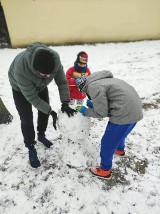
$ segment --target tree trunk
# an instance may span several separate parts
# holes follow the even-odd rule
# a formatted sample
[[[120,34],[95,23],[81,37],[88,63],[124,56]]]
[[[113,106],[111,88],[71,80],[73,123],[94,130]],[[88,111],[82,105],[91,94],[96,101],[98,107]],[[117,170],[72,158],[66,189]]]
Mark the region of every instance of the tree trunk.
[[[5,106],[1,98],[0,99],[0,124],[7,124],[11,122],[13,118],[13,117],[9,112]]]

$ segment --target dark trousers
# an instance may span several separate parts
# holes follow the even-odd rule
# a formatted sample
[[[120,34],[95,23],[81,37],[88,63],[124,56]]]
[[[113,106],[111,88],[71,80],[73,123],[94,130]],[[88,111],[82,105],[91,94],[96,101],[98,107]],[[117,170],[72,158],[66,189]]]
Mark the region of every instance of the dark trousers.
[[[34,128],[33,119],[32,105],[26,99],[22,93],[14,90],[15,89],[12,89],[14,101],[16,106],[16,108],[20,117],[21,123],[21,128],[24,139],[25,146],[28,147],[29,147],[35,144],[35,132]],[[46,130],[48,123],[48,119],[49,115],[47,114],[45,114],[40,111],[38,111],[37,130],[40,133],[44,133]],[[49,103],[48,87],[47,89],[47,87],[37,95],[39,96],[39,97],[48,103]]]

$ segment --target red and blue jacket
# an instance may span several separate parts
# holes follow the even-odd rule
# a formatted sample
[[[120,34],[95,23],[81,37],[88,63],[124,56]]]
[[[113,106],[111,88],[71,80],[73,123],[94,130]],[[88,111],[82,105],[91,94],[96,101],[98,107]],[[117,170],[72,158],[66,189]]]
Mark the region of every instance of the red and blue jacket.
[[[76,70],[74,66],[70,68],[69,68],[66,73],[66,79],[67,77],[70,93],[70,98],[72,99],[76,99],[81,100],[85,98],[86,96],[86,94],[81,92],[80,91],[76,85],[75,82],[76,79],[84,75],[89,76],[91,73],[88,67],[85,71],[82,71],[80,72]]]

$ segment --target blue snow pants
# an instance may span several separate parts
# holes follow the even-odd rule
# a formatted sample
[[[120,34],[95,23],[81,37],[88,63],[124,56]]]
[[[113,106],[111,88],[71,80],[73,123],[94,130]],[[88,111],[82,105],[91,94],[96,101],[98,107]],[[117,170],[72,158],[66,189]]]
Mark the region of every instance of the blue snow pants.
[[[105,132],[101,140],[101,149],[100,154],[101,160],[101,164],[100,164],[103,170],[110,170],[112,167],[112,161],[115,150],[123,151],[125,147],[125,140],[127,136],[132,130],[135,127],[136,123],[120,125],[118,124],[114,124],[109,121],[106,128]]]

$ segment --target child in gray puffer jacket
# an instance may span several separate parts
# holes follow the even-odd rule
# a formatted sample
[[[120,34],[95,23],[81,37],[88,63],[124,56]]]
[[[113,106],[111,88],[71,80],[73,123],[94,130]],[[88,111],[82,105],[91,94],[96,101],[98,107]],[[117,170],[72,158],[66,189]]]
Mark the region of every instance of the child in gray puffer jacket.
[[[112,176],[111,171],[112,165],[112,161],[114,153],[121,156],[125,155],[124,147],[125,149],[125,140],[128,135],[133,129],[138,121],[139,121],[143,118],[142,107],[142,103],[140,98],[138,94],[133,87],[124,81],[117,78],[113,78],[112,72],[108,71],[100,71],[92,73],[87,79],[83,79],[80,81],[78,86],[81,91],[86,93],[88,97],[87,103],[88,109],[84,106],[77,106],[77,110],[85,116],[96,118],[100,118],[109,117],[109,121],[107,124],[105,132],[101,140],[101,149],[100,153],[101,161],[100,166],[96,167],[92,167],[90,170],[92,174],[101,178],[106,179],[110,179]]]

